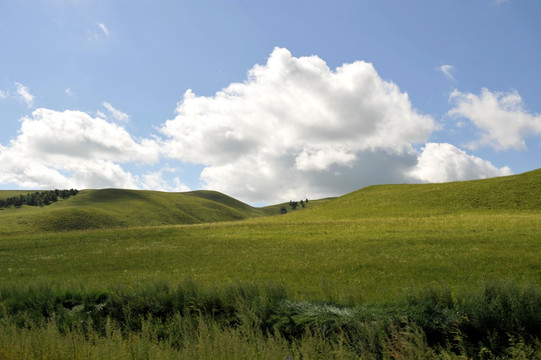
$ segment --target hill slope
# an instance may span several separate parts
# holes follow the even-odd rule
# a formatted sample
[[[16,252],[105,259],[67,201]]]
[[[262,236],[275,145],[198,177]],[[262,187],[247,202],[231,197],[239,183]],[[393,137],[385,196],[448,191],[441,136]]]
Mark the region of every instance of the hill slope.
[[[56,231],[103,228],[182,224],[192,224],[221,221],[229,221],[264,215],[261,211],[239,201],[220,193],[212,191],[198,191],[183,193],[170,193],[151,191],[108,189],[99,190],[82,190],[78,195],[51,205],[43,207],[24,206],[20,208],[11,208],[0,210],[0,234],[41,231]],[[0,192],[0,197],[4,197],[4,193]]]
[[[343,196],[326,204],[294,215],[309,218],[345,219],[380,216],[424,216],[471,211],[503,211],[526,210],[541,210],[541,169],[517,175],[478,180],[432,184],[377,185],[364,188]]]
[[[96,190],[83,190],[76,196],[42,208],[26,206],[0,210],[0,234],[42,231],[57,231],[100,228],[187,224],[235,220],[277,214],[283,204],[274,205],[262,208],[254,208],[233,198],[215,191],[198,191],[182,193],[169,193],[153,191],[109,189]],[[349,219],[379,216],[426,216],[479,210],[490,211],[541,210],[541,169],[517,175],[480,180],[433,184],[380,185],[367,187],[335,199],[325,199],[310,201],[309,206],[301,211],[295,211],[282,218],[271,220],[279,222],[291,216],[314,220]],[[0,197],[12,196],[12,192],[0,191]]]

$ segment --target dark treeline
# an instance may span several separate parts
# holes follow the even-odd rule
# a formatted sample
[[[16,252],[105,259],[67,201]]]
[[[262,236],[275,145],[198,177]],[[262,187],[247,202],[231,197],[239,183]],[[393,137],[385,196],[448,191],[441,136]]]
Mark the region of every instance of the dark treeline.
[[[76,189],[62,190],[56,189],[49,191],[42,191],[31,193],[24,195],[15,196],[4,199],[0,199],[0,209],[3,208],[12,206],[19,207],[23,205],[36,206],[40,206],[49,205],[52,203],[57,202],[60,198],[63,199],[69,198],[71,196],[75,196],[79,191]]]

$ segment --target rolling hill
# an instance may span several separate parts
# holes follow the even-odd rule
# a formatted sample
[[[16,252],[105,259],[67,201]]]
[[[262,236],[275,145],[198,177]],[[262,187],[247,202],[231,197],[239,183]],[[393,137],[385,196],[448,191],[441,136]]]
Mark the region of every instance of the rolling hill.
[[[237,220],[265,215],[262,211],[223,194],[212,191],[198,191],[182,193],[171,193],[152,191],[109,189],[99,190],[82,190],[78,195],[51,205],[42,207],[25,206],[18,208],[9,208],[0,210],[0,234],[47,231],[58,231],[106,228],[183,224],[194,224],[212,222]],[[0,191],[0,197],[14,196],[12,191]]]
[[[46,231],[57,231],[145,226],[188,224],[228,221],[279,214],[282,205],[289,210],[289,216],[311,219],[353,219],[380,216],[426,216],[471,211],[541,210],[541,169],[533,171],[517,175],[479,180],[432,184],[409,184],[369,186],[338,198],[330,198],[310,201],[308,207],[302,211],[291,211],[287,203],[255,208],[233,198],[215,191],[197,191],[182,193],[171,193],[152,191],[112,189],[83,190],[76,196],[45,207],[31,207],[11,208],[0,210],[0,234]],[[0,198],[26,193],[19,191],[0,191]]]
[[[476,211],[500,211],[541,210],[541,169],[516,175],[477,180],[445,183],[425,184],[376,185],[364,188],[343,196],[323,206],[314,208],[295,215],[308,218],[342,219],[353,219],[363,217],[398,216],[426,216]]]

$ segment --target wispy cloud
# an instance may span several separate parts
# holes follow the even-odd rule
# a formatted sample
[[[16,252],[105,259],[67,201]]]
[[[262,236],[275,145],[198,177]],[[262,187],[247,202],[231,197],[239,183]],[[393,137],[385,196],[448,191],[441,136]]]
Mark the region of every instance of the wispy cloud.
[[[111,104],[107,102],[103,102],[103,106],[109,111],[115,120],[124,122],[128,122],[130,117],[129,116],[129,115],[121,111],[114,108]]]
[[[98,26],[100,30],[98,31],[94,30],[90,31],[87,32],[89,42],[90,41],[96,41],[96,42],[105,37],[109,37],[110,36],[110,32],[106,25],[103,23],[97,23],[97,27]]]
[[[22,101],[26,103],[30,109],[33,105],[34,97],[31,93],[30,95],[29,89],[25,86],[21,84],[16,82],[15,84],[17,88],[17,93],[20,97]]]
[[[449,79],[454,81],[453,73],[455,69],[454,66],[446,64],[442,65],[437,69],[440,71]]]
[[[100,28],[107,37],[108,35],[109,37],[110,33],[108,29],[104,23],[98,23],[99,28]]]
[[[0,98],[7,98],[9,96],[9,92],[0,90]]]
[[[74,94],[73,93],[71,89],[70,88],[66,88],[68,89],[65,89],[65,94],[71,97],[73,97]]]

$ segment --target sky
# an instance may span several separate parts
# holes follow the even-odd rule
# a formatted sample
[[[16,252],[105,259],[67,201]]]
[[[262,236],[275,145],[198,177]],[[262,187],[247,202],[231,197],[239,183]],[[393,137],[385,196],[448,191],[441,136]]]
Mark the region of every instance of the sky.
[[[339,196],[370,185],[458,181],[516,174],[541,168],[541,2],[537,0],[352,0],[316,1],[205,0],[199,1],[165,0],[147,1],[107,0],[0,0],[0,189],[123,188],[168,191],[216,190],[256,206],[300,199]]]

